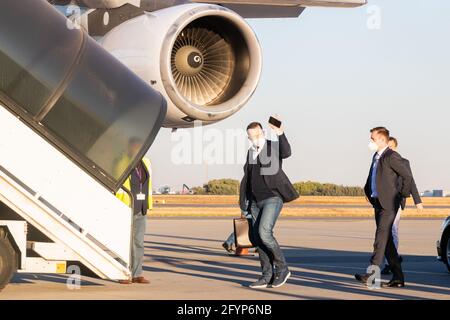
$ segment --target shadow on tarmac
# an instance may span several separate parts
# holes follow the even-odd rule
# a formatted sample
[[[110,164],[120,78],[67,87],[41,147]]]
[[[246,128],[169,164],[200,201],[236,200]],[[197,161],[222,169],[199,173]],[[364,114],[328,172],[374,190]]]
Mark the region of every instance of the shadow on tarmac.
[[[281,246],[292,273],[292,277],[288,281],[289,290],[268,288],[262,290],[267,294],[277,298],[322,299],[316,296],[302,295],[303,288],[307,287],[336,292],[336,300],[343,293],[353,293],[383,299],[428,299],[410,294],[412,290],[419,292],[440,294],[450,296],[450,276],[446,271],[444,266],[437,262],[434,256],[403,255],[406,281],[408,291],[400,289],[393,289],[371,290],[356,282],[353,278],[353,273],[363,273],[368,264],[370,253],[288,246]],[[162,241],[145,241],[147,259],[143,270],[151,272],[173,273],[195,278],[207,279],[226,282],[239,286],[243,290],[251,290],[247,286],[259,277],[260,273],[259,261],[257,255],[245,257],[231,257],[221,248],[222,240],[157,234],[146,234],[153,238],[186,240],[190,242],[195,241],[207,243],[203,245],[186,244]],[[11,283],[32,283],[36,281],[43,281],[57,283],[66,283],[68,275],[41,274],[16,274]],[[105,286],[105,284],[96,282],[96,277],[83,276],[81,286]],[[152,267],[152,261],[156,261],[168,268]],[[236,299],[246,298],[244,293],[241,297],[237,296]],[[299,290],[292,290],[292,286],[296,286]]]
[[[311,287],[319,289],[336,291],[336,298],[341,292],[367,295],[380,298],[397,299],[427,299],[404,293],[403,289],[393,289],[371,290],[361,285],[353,279],[354,273],[364,273],[370,257],[370,253],[299,247],[281,246],[292,273],[292,277],[288,281],[289,285],[299,286],[299,294],[303,287]],[[145,266],[144,270],[152,272],[170,272],[187,276],[236,283],[248,290],[248,285],[258,278],[260,272],[259,261],[257,257],[236,257],[234,262],[229,262],[229,257],[221,248],[222,240],[152,234],[152,236],[202,241],[214,242],[218,245],[213,247],[164,242],[146,241],[146,248],[151,253],[145,255],[151,259],[165,264],[172,268],[164,269]],[[440,264],[434,256],[403,255],[404,262],[403,266],[405,273],[407,289],[425,293],[436,293],[450,296],[450,276]],[[285,297],[311,299],[317,299],[317,297],[308,296],[283,292],[279,289],[263,289],[268,293]],[[179,258],[168,255],[156,255],[155,251],[183,253],[184,256]],[[224,256],[224,262],[208,259],[212,257]],[[254,262],[250,266],[248,259]],[[390,276],[385,276],[385,280],[389,280]],[[194,253],[197,258],[190,258]],[[247,259],[246,263],[239,262]]]

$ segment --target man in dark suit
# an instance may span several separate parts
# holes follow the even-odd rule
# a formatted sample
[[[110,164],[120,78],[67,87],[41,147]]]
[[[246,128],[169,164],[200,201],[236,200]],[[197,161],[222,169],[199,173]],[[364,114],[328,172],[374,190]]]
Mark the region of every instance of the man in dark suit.
[[[251,288],[281,287],[291,275],[284,256],[277,241],[273,235],[273,230],[284,203],[299,198],[298,194],[282,169],[282,161],[291,155],[291,147],[282,129],[269,124],[278,137],[278,141],[266,140],[260,123],[252,122],[247,126],[247,133],[252,145],[247,154],[247,160],[244,166],[244,176],[240,185],[240,207],[243,212],[250,212],[252,216],[253,228],[252,232],[254,245],[257,246],[262,270],[262,275],[257,281],[250,285]]]
[[[374,245],[374,251],[370,261],[372,266],[378,268],[382,265],[385,255],[392,270],[393,277],[390,282],[383,284],[383,287],[404,287],[404,277],[401,265],[397,251],[393,241],[392,232],[392,227],[398,210],[403,199],[409,197],[411,190],[412,176],[403,159],[398,153],[388,147],[389,135],[389,130],[383,127],[377,127],[371,130],[371,141],[368,147],[375,151],[366,184],[364,188],[365,192],[367,198],[374,208],[377,229],[376,230]],[[366,284],[373,274],[365,273],[367,274],[356,274],[355,278],[359,281]],[[400,190],[398,183],[400,177],[403,182]]]
[[[406,198],[402,198],[401,206],[397,213],[396,217],[393,224],[392,230],[393,240],[398,253],[399,245],[399,225],[402,212],[406,206]],[[411,195],[415,204],[417,209],[419,212],[423,210],[423,206],[421,198],[415,182],[414,178],[412,178],[411,187]],[[398,140],[394,137],[390,136],[388,144],[389,148],[397,152],[398,144]],[[389,264],[387,262],[384,268],[380,274],[387,275],[391,273]],[[413,176],[409,160],[403,158],[404,162],[411,174]],[[403,183],[403,179],[399,176],[398,185],[399,190],[401,190]],[[400,255],[400,260],[402,263],[402,259]]]

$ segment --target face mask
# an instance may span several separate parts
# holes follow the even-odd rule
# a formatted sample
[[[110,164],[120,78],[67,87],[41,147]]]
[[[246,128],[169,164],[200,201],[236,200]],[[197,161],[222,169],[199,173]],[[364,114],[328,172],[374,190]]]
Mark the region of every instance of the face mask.
[[[368,148],[372,151],[374,151],[374,152],[378,150],[378,146],[374,141],[370,141],[369,146],[368,144]]]
[[[264,144],[265,140],[265,139],[266,138],[262,137],[260,138],[259,138],[255,140],[252,141],[253,146],[256,147],[260,147]]]

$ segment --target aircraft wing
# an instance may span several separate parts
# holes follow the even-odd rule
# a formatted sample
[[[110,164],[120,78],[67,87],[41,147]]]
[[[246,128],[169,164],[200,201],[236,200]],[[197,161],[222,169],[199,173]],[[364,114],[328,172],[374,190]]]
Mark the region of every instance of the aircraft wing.
[[[236,12],[246,18],[265,18],[288,17],[298,17],[306,7],[316,6],[321,7],[354,7],[361,6],[367,3],[367,0],[283,0],[279,1],[271,0],[193,0],[189,1],[179,0],[47,0],[54,4],[74,3],[91,8],[106,9],[118,8],[126,4],[130,4],[134,6],[139,7],[147,11],[153,11],[164,8],[184,3],[194,2],[199,3],[204,3],[219,4],[228,8]]]
[[[271,18],[294,17],[298,17],[306,7],[314,6],[331,7],[354,7],[361,6],[367,3],[367,0],[284,0],[280,1],[268,0],[221,0],[217,1],[205,0],[195,0],[192,2],[203,3],[211,3],[220,4],[236,12],[246,18]]]

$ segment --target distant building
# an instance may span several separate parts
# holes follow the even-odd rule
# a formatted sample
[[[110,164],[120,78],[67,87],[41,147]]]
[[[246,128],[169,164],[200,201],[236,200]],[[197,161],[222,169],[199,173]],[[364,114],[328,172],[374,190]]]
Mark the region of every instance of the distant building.
[[[450,191],[446,191],[441,189],[437,189],[435,190],[431,190],[433,191],[428,190],[421,193],[421,196],[424,197],[449,197],[450,195]]]
[[[193,194],[193,190],[192,190],[186,185],[184,183],[181,190],[176,188],[176,187],[165,185],[157,187],[156,186],[152,194],[165,195],[169,195],[182,194],[186,195]]]
[[[432,197],[433,195],[433,191],[426,190],[426,191],[420,193],[420,196],[423,197]]]
[[[161,194],[171,194],[173,193],[170,186],[163,186],[158,189],[158,190],[160,193]]]
[[[444,197],[444,191],[442,190],[433,190],[433,197]]]

